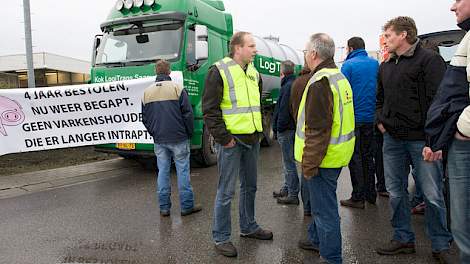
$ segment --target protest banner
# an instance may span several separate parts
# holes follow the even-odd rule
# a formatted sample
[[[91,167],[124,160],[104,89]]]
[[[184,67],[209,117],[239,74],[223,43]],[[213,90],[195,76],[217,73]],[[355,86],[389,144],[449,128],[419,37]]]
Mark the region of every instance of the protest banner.
[[[153,143],[153,139],[142,124],[141,103],[144,90],[154,82],[154,78],[131,80],[106,83],[51,87],[16,89],[0,89],[0,155],[12,153],[110,143]],[[182,84],[182,73],[174,73],[171,78],[176,82]]]

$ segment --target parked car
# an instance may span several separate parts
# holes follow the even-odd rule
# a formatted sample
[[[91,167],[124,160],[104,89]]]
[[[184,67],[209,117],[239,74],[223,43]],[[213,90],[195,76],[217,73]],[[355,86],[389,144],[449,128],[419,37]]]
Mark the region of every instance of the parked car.
[[[422,44],[429,48],[432,48],[432,46],[436,46],[437,50],[447,63],[449,64],[460,42],[466,33],[465,31],[461,30],[449,30],[445,31],[434,32],[417,36],[421,39]]]

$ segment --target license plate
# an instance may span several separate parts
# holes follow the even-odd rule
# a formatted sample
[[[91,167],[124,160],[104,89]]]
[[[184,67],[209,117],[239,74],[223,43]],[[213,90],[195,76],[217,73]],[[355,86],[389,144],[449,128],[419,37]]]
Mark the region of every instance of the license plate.
[[[117,143],[116,146],[116,148],[126,150],[134,150],[135,148],[135,143]]]

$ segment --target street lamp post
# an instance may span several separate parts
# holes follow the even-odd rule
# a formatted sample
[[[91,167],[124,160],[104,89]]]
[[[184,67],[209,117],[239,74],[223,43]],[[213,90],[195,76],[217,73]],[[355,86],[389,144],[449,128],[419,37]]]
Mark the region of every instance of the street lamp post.
[[[23,0],[24,14],[25,39],[26,57],[27,61],[28,79],[28,87],[30,88],[34,88],[35,86],[35,82],[34,67],[33,63],[32,44],[31,24],[30,9],[30,0]]]

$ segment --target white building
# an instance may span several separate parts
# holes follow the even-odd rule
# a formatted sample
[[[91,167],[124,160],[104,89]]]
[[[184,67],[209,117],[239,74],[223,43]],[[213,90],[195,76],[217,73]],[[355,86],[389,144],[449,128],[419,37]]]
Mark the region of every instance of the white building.
[[[36,87],[42,87],[64,85],[81,84],[85,83],[89,80],[90,66],[90,62],[54,54],[45,52],[33,53],[33,60],[34,66]],[[19,54],[17,55],[12,55],[0,56],[0,88],[27,88],[28,86],[26,54]]]

